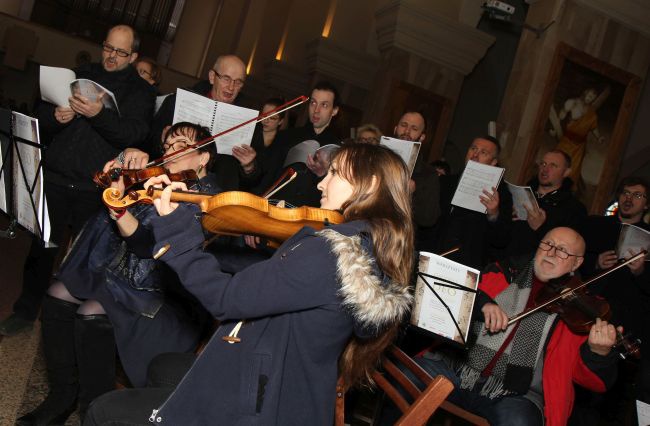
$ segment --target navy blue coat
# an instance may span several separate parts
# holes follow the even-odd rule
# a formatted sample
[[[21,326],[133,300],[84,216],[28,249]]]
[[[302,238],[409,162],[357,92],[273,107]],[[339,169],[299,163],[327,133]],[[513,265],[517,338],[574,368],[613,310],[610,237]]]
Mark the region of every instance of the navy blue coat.
[[[222,324],[188,373],[165,403],[153,412],[150,421],[161,424],[180,425],[234,424],[239,425],[332,425],[334,416],[338,358],[352,335],[371,336],[398,320],[409,310],[410,298],[407,289],[381,276],[374,262],[369,237],[358,236],[368,227],[364,222],[353,222],[332,227],[317,233],[312,228],[304,228],[282,245],[271,259],[256,264],[233,276],[220,272],[218,261],[200,248],[204,238],[199,226],[187,229],[192,209],[182,205],[171,214],[152,220],[157,249],[169,243],[170,249],[160,258],[177,272],[183,284]],[[241,318],[246,320],[237,335],[242,342],[230,343],[221,339],[230,333]]]

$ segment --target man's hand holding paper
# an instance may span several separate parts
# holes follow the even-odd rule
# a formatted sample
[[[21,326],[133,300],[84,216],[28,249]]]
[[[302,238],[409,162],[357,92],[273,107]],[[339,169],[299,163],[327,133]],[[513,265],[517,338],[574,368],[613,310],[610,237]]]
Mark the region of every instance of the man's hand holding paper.
[[[69,103],[72,110],[77,113],[85,117],[90,118],[96,116],[103,108],[103,104],[102,100],[105,93],[101,93],[93,100],[85,97],[79,94],[75,94],[69,98]]]

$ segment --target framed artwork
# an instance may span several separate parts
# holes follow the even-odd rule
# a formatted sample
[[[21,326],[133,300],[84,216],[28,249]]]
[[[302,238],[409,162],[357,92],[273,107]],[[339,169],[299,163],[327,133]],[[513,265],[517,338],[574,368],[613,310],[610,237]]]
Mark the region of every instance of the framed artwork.
[[[542,97],[534,128],[532,141],[529,145],[518,180],[523,183],[538,171],[536,165],[543,154],[552,149],[561,149],[571,156],[572,164],[571,176],[576,194],[591,214],[602,214],[611,198],[623,151],[641,86],[641,78],[560,42],[556,49]]]

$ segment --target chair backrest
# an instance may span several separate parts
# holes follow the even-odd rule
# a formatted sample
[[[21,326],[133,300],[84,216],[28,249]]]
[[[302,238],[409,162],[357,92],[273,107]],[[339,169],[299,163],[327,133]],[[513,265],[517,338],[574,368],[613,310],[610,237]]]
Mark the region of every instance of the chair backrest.
[[[384,356],[382,363],[382,372],[374,371],[373,378],[377,384],[395,404],[403,414],[394,425],[425,425],[431,416],[453,390],[454,386],[448,379],[443,376],[432,377],[411,358],[395,346],[391,346]],[[397,367],[396,362],[412,372],[418,380],[425,384],[426,388],[421,391],[401,369]],[[410,404],[403,394],[403,390],[413,399]]]
[[[432,377],[407,355],[395,346],[391,346],[386,352],[382,360],[382,372],[375,371],[372,376],[375,382],[395,404],[403,414],[394,425],[425,425],[428,420],[453,389],[453,384],[443,376]],[[335,426],[343,426],[343,406],[344,396],[342,383],[340,379],[337,388],[337,396]],[[396,362],[410,370],[421,382],[427,385],[425,389],[421,390],[410,380],[408,376],[396,366]],[[406,398],[403,394],[405,390],[407,394]],[[403,391],[399,391],[400,386]]]

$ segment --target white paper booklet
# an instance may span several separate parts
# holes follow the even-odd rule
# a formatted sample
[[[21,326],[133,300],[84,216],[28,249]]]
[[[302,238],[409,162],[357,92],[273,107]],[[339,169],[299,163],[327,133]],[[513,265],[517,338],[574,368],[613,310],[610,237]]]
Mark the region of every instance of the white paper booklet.
[[[462,344],[466,342],[471,320],[472,311],[480,276],[479,271],[435,254],[420,251],[418,271],[419,271],[414,297],[414,303],[411,316],[410,323],[437,335],[450,339]],[[444,306],[446,304],[449,310]]]
[[[14,214],[19,224],[23,226],[35,235],[40,237],[47,242],[50,236],[50,226],[43,186],[42,170],[38,168],[41,158],[41,150],[36,147],[18,141],[14,152],[12,168],[13,172],[13,202]],[[13,132],[15,136],[36,144],[40,144],[38,121],[39,120],[13,111],[14,125]],[[41,225],[44,231],[41,235]]]
[[[76,79],[75,72],[69,69],[56,67],[40,66],[40,86],[41,96],[43,100],[59,106],[69,107],[68,98],[73,94],[79,94],[93,101],[99,96],[103,94],[102,98],[102,102],[105,108],[113,109],[119,113],[119,109],[114,94],[109,90],[94,81],[86,79]]]
[[[411,176],[412,175],[419,153],[421,146],[420,142],[402,140],[385,136],[381,136],[380,145],[384,146],[392,150],[400,156],[406,164]]]
[[[637,417],[639,426],[650,426],[650,404],[637,400],[636,399]]]
[[[164,101],[170,94],[166,94],[166,95],[157,96],[156,98],[155,105],[154,114],[157,114],[161,107]]]
[[[513,207],[513,211],[516,215],[517,220],[527,220],[528,213],[524,207],[525,205],[529,210],[533,208],[539,208],[534,192],[530,186],[518,186],[505,181],[509,190],[512,195]]]
[[[616,253],[619,259],[628,258],[636,254],[640,253],[640,251],[645,250],[650,253],[650,232],[636,226],[624,223],[622,224],[616,249]],[[646,255],[645,261],[650,260],[650,256]]]
[[[259,116],[259,112],[255,110],[215,101],[211,99],[183,89],[178,89],[177,91],[173,123],[184,121],[198,124],[209,128],[212,136]],[[232,155],[232,148],[241,145],[250,145],[256,123],[252,122],[247,125],[215,139],[218,154]]]
[[[283,168],[295,163],[306,163],[308,155],[314,155],[320,146],[319,142],[315,140],[306,140],[295,145],[288,151],[284,161]]]
[[[452,199],[451,204],[481,213],[486,213],[487,209],[480,201],[479,197],[483,195],[483,190],[491,192],[493,187],[497,189],[505,170],[504,168],[487,165],[470,160],[467,164],[459,181],[458,186]]]

